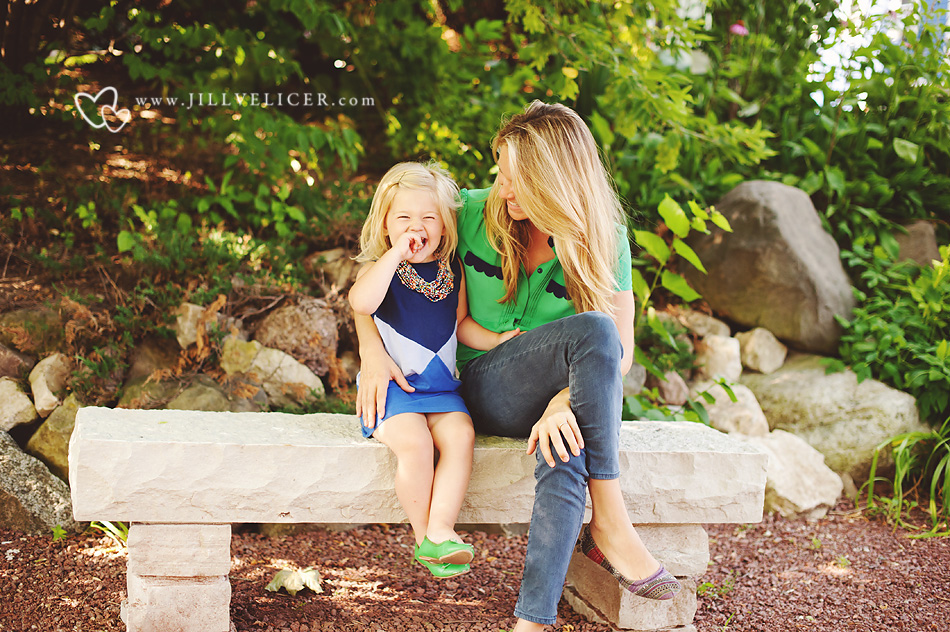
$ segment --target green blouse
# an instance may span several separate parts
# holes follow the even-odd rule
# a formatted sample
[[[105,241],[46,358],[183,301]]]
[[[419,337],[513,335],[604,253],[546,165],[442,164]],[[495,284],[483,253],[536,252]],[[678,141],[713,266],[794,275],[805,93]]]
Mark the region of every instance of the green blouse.
[[[500,254],[489,243],[486,233],[484,209],[489,189],[472,190],[462,189],[461,194],[462,204],[458,212],[458,256],[462,262],[467,287],[468,309],[474,320],[487,329],[498,333],[518,328],[525,331],[575,313],[574,304],[567,296],[563,270],[556,253],[553,259],[540,265],[529,277],[522,267],[514,301],[498,303],[505,293]],[[618,230],[616,282],[617,291],[632,290],[630,250],[625,226],[620,226]],[[460,370],[469,361],[485,353],[458,343],[457,362]]]

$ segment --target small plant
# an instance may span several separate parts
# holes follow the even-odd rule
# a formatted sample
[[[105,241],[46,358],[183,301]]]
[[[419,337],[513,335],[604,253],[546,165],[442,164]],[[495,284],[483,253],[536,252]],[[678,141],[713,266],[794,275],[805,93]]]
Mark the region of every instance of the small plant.
[[[721,598],[733,590],[735,586],[735,579],[734,572],[730,572],[721,585],[718,585],[714,582],[704,582],[697,587],[696,592],[699,597],[709,597],[713,599]]]
[[[842,569],[847,568],[851,566],[851,561],[843,554],[836,557],[834,564],[838,567]]]
[[[674,234],[669,244],[664,237],[648,231],[634,230],[633,235],[637,243],[652,260],[636,260],[653,277],[649,283],[637,267],[633,268],[633,289],[639,308],[635,322],[640,320],[652,304],[652,298],[659,285],[680,299],[688,303],[700,298],[699,294],[689,286],[685,278],[670,269],[669,265],[675,254],[705,274],[706,270],[695,251],[684,241],[691,232],[709,233],[706,222],[711,222],[723,230],[732,232],[728,220],[712,207],[707,211],[691,200],[688,204],[692,217],[688,215],[678,203],[667,195],[658,206],[658,211],[666,226]]]
[[[819,551],[822,547],[822,543],[821,539],[816,536],[812,536],[811,541],[807,548],[814,551]]]
[[[891,438],[876,447],[872,460],[868,484],[868,509],[882,511],[895,525],[907,528],[914,528],[903,518],[910,510],[918,508],[919,504],[909,497],[918,494],[922,485],[929,496],[925,510],[930,519],[930,528],[916,537],[950,536],[950,416],[939,429],[929,432],[909,432]],[[891,499],[883,499],[875,494],[875,484],[881,480],[876,475],[881,452],[888,449],[892,452],[895,469]]]
[[[99,530],[112,540],[118,545],[123,548],[127,547],[127,543],[129,531],[128,526],[121,522],[99,521],[95,521],[90,524],[91,528]]]
[[[51,528],[52,540],[54,542],[56,542],[66,538],[68,536],[68,532],[60,525],[56,525]]]

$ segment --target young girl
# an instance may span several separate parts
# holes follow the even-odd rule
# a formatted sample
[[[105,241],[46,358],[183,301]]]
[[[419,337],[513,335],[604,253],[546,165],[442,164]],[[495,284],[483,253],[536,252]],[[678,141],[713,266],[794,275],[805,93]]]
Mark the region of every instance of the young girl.
[[[473,348],[488,350],[518,334],[520,330],[495,333],[483,328],[468,316],[464,279],[454,253],[458,242],[455,213],[459,203],[459,188],[443,169],[431,164],[399,163],[389,170],[379,184],[360,238],[361,252],[356,261],[364,262],[348,298],[356,314],[372,315],[387,351],[408,382],[406,390],[394,381],[377,406],[378,415],[361,417],[363,436],[376,438],[392,449],[398,459],[394,488],[412,526],[416,541],[414,557],[439,579],[466,573],[474,555],[473,546],[463,543],[453,529],[471,473],[474,439],[472,420],[458,390],[460,383],[455,374],[457,340]]]

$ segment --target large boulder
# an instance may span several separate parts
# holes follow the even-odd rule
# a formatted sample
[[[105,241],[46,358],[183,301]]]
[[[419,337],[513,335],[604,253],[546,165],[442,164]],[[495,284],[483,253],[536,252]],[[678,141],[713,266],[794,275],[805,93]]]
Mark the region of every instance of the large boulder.
[[[37,412],[30,398],[21,388],[17,381],[3,376],[0,380],[0,431],[8,431],[19,425],[33,422],[37,417]]]
[[[811,519],[823,517],[836,502],[843,490],[842,479],[825,464],[822,454],[795,435],[781,430],[775,431],[763,437],[747,437],[747,441],[769,455],[765,499],[765,510],[778,513],[784,517],[802,516]]]
[[[318,376],[326,375],[335,364],[338,341],[337,320],[335,315],[324,300],[305,296],[295,305],[290,305],[276,309],[265,317],[258,327],[254,337],[261,345],[282,351],[290,355],[305,365]]]
[[[53,474],[66,481],[68,477],[68,447],[70,438],[74,428],[76,414],[80,405],[74,394],[70,394],[66,399],[63,404],[57,407],[33,435],[28,442],[26,448],[27,452],[43,461]]]
[[[771,429],[782,429],[799,436],[824,455],[827,465],[839,474],[848,474],[859,484],[867,480],[874,449],[879,444],[892,436],[909,431],[930,431],[920,420],[914,397],[872,379],[858,383],[856,374],[850,370],[827,374],[821,357],[807,354],[792,354],[781,368],[769,375],[745,373],[740,381],[752,390],[766,415]]]
[[[70,492],[66,483],[54,476],[42,462],[24,453],[7,433],[0,431],[0,527],[32,534],[49,534],[53,527],[59,526],[72,533],[81,530],[81,526],[73,519]]]
[[[802,350],[828,354],[836,350],[841,333],[835,315],[850,318],[854,302],[850,281],[839,260],[839,249],[832,237],[825,231],[808,195],[802,191],[776,182],[752,181],[741,184],[725,196],[716,206],[728,219],[734,232],[729,234],[716,229],[708,235],[698,234],[689,241],[708,271],[705,275],[691,268],[686,271],[688,281],[701,294],[714,311],[747,328],[763,326],[789,344]]]

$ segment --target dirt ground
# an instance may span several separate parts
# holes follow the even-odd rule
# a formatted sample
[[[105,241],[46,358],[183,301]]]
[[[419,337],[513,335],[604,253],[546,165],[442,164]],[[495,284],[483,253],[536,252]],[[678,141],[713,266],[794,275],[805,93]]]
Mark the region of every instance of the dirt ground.
[[[694,623],[699,631],[777,631],[805,629],[815,631],[947,631],[950,625],[950,539],[913,540],[879,520],[867,517],[844,500],[827,518],[813,522],[767,517],[762,523],[750,525],[709,525],[711,567],[699,581],[699,608]],[[410,630],[495,631],[510,630],[527,537],[466,533],[479,552],[471,573],[454,580],[436,581],[420,566],[409,564],[412,538],[406,526],[373,525],[345,532],[318,531],[277,538],[265,537],[246,527],[235,527],[232,539],[232,620],[237,632],[394,631]],[[0,529],[0,632],[43,631],[119,632],[125,629],[119,618],[119,605],[125,594],[125,551],[98,531],[54,541],[51,536],[29,536]],[[315,567],[321,573],[323,593],[305,590],[294,596],[264,590],[279,569]],[[565,632],[603,632],[608,628],[582,620],[562,599],[556,629]]]

